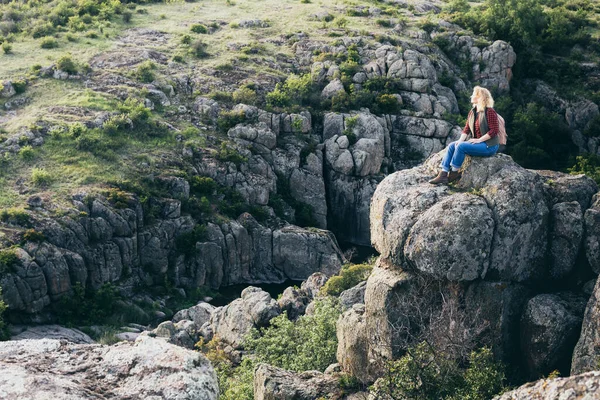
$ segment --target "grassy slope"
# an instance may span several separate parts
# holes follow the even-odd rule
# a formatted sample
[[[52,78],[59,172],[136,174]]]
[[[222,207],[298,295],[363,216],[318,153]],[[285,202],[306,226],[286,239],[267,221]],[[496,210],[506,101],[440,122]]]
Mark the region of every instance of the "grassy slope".
[[[276,71],[264,66],[275,61],[277,54],[290,58],[294,53],[288,45],[279,46],[262,40],[265,50],[259,55],[252,55],[244,62],[237,61],[240,52],[228,49],[228,43],[247,44],[266,38],[280,39],[282,34],[305,31],[315,40],[335,40],[326,35],[335,24],[310,20],[309,15],[325,11],[348,20],[348,28],[382,34],[390,31],[377,25],[374,18],[344,16],[344,8],[350,5],[373,5],[367,2],[322,1],[302,4],[297,0],[240,0],[229,6],[222,0],[206,0],[195,3],[183,2],[137,6],[147,11],[142,14],[134,12],[131,22],[127,24],[117,17],[101,29],[92,29],[100,35],[96,40],[85,37],[85,32],[75,34],[77,41],[67,41],[65,32],[58,34],[59,49],[43,49],[39,47],[40,40],[18,35],[11,54],[0,56],[0,76],[10,78],[25,77],[33,65],[47,66],[68,52],[80,63],[89,62],[92,57],[107,51],[118,50],[120,46],[118,38],[131,28],[149,28],[170,34],[169,42],[153,48],[170,57],[176,54],[185,54],[184,69],[209,81],[216,81],[213,75],[215,68],[232,63],[247,76],[260,76],[268,73],[277,77],[286,76],[280,71]],[[31,193],[43,191],[54,195],[54,200],[59,201],[74,190],[86,185],[94,185],[113,180],[136,179],[142,171],[138,167],[141,161],[152,161],[157,153],[173,150],[175,146],[174,133],[169,133],[167,137],[159,139],[125,140],[116,152],[117,157],[109,160],[93,156],[89,153],[76,150],[73,140],[48,138],[42,148],[35,148],[35,158],[27,161],[16,156],[0,174],[0,207],[21,205]],[[117,102],[111,96],[85,89],[83,83],[50,79],[35,79],[22,96],[29,98],[29,103],[16,111],[17,115],[0,126],[6,132],[16,132],[22,127],[30,126],[41,118],[59,123],[72,123],[73,119],[47,112],[52,106],[83,107],[95,110],[112,110]],[[202,60],[194,59],[180,43],[183,34],[189,34],[206,42],[210,57]],[[48,187],[37,188],[30,184],[32,168],[45,168],[54,179]],[[213,21],[226,22],[212,35],[198,35],[190,32],[190,26],[195,23],[208,24]],[[261,19],[270,21],[270,28],[236,28],[229,25],[246,19]],[[116,71],[126,76],[128,70]]]

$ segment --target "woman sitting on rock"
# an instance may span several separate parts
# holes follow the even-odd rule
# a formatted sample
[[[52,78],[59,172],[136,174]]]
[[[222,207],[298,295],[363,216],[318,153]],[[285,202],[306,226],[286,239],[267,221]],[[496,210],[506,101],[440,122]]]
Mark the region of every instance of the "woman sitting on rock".
[[[476,86],[471,97],[471,101],[474,107],[469,113],[466,124],[459,140],[449,144],[441,165],[442,171],[434,178],[429,181],[429,183],[436,184],[446,184],[460,179],[461,175],[459,171],[466,155],[482,157],[492,156],[496,153],[499,147],[499,140],[498,133],[499,129],[498,116],[495,110],[493,109],[494,101],[489,90],[479,86]],[[467,141],[466,140],[469,135],[473,137]]]

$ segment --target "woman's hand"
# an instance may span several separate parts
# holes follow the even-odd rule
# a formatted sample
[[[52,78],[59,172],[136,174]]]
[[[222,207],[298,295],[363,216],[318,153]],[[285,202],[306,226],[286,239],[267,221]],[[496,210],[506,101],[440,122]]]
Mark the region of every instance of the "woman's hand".
[[[474,144],[481,143],[481,139],[479,138],[473,138],[468,141],[468,142]]]

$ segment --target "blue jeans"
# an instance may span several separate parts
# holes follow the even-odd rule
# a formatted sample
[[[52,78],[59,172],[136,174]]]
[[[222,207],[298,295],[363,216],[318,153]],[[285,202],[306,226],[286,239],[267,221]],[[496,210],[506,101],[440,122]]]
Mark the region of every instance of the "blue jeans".
[[[484,157],[493,156],[497,151],[500,145],[496,145],[489,147],[487,147],[486,143],[479,143],[475,144],[464,141],[465,142],[452,142],[448,145],[446,154],[443,158],[441,166],[444,171],[449,172],[451,167],[458,169],[462,166],[466,155]]]

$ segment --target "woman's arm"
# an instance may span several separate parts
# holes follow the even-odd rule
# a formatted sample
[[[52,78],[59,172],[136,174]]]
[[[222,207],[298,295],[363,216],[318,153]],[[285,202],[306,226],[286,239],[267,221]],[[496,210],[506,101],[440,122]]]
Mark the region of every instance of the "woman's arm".
[[[491,137],[490,135],[486,133],[486,134],[479,138],[474,138],[469,140],[469,143],[475,143],[473,144],[484,142],[490,139],[491,139]]]
[[[468,135],[466,133],[462,133],[458,141],[459,142],[464,142],[466,139]]]

